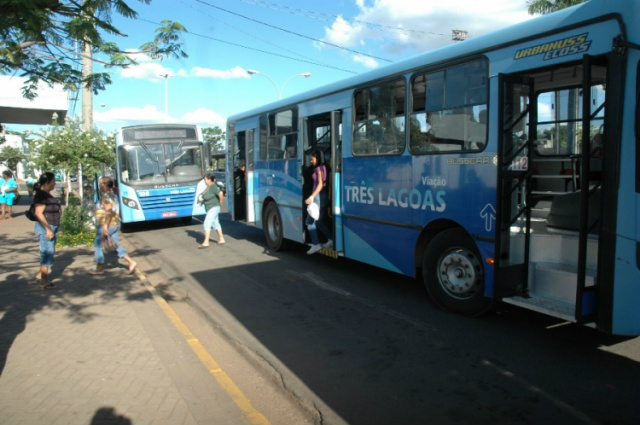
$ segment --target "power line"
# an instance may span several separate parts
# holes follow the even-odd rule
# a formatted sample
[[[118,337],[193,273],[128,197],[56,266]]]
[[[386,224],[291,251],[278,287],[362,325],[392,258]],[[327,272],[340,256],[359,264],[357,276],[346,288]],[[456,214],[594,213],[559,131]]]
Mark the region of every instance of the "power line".
[[[332,22],[339,18],[349,22],[357,23],[372,29],[383,32],[399,32],[407,35],[430,36],[436,36],[440,38],[447,38],[447,34],[396,27],[388,25],[383,25],[367,21],[356,19],[349,20],[341,16],[297,8],[292,8],[284,5],[280,5],[259,0],[240,0],[246,3],[256,5],[260,7],[266,8],[291,14],[298,16],[304,16],[309,18],[328,22]]]
[[[308,57],[292,50],[286,48],[280,44],[272,43],[267,40],[263,38],[258,37],[250,33],[228,23],[204,11],[193,6],[190,2],[186,2],[182,0],[180,2],[187,7],[191,8],[198,13],[207,16],[213,20],[234,30],[235,31],[242,33],[249,37],[256,39],[262,42],[270,45],[276,48],[295,55],[300,58],[306,59],[310,63],[321,66],[325,66],[332,67],[327,65],[324,63],[314,61],[313,58]],[[346,72],[351,72],[349,71],[343,70]]]
[[[194,0],[204,5],[205,5],[242,18],[259,24],[303,38],[309,39],[320,43],[363,56],[369,57],[386,62],[392,62],[391,60],[384,58],[364,53],[328,42],[298,33],[279,27],[257,20],[223,8],[218,6],[213,5],[202,0]]]
[[[223,40],[192,32],[187,30],[186,33],[221,43],[230,45],[271,55],[306,63],[312,64],[317,66],[329,68],[353,74],[357,74],[356,72],[337,67],[308,60],[304,60],[284,55],[266,51]],[[147,22],[158,26],[162,24],[153,21],[138,17],[137,20]]]

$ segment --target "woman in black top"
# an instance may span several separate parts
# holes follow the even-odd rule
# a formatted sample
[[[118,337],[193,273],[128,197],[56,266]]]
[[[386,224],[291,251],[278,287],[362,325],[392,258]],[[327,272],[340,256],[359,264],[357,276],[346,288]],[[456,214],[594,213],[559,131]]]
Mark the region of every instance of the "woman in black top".
[[[40,177],[38,182],[34,185],[35,193],[34,200],[36,221],[34,231],[39,240],[40,256],[40,270],[37,276],[40,280],[41,289],[51,289],[56,288],[54,284],[48,281],[49,270],[52,266],[58,229],[60,224],[61,212],[61,206],[59,200],[50,193],[55,187],[56,183],[54,174],[50,172],[45,172]]]

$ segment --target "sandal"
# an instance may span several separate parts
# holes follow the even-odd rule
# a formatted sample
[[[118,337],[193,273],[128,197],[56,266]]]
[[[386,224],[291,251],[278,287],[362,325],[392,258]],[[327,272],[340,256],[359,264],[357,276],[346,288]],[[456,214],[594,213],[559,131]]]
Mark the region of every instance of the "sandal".
[[[56,285],[50,282],[45,285],[40,285],[42,290],[48,290],[55,289],[56,287]]]
[[[137,263],[135,262],[129,266],[129,274],[133,274],[137,266]]]
[[[93,270],[89,272],[89,274],[94,275],[102,275],[104,272],[104,270],[99,270],[95,269],[97,270]]]

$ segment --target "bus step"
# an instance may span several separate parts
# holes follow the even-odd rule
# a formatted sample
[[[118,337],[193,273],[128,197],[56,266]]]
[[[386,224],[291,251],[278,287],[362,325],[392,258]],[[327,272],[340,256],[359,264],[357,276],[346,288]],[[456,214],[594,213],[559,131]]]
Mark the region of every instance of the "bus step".
[[[502,302],[545,314],[575,323],[576,321],[574,314],[574,305],[570,303],[560,301],[536,296],[529,297],[513,296],[515,297],[504,298]]]
[[[538,262],[533,265],[533,279],[529,286],[529,292],[531,296],[536,296],[568,303],[572,305],[575,303],[577,279],[576,265],[571,265],[547,262]],[[585,282],[586,287],[593,286],[595,282],[595,270],[588,268],[586,273]]]

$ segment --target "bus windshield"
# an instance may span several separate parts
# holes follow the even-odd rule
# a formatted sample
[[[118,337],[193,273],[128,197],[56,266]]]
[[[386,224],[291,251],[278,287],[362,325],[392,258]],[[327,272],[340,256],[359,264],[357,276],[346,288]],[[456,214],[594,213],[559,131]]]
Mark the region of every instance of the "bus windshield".
[[[183,142],[177,143],[141,143],[122,145],[118,151],[122,181],[133,186],[154,183],[180,183],[197,181],[203,177],[203,144]]]

